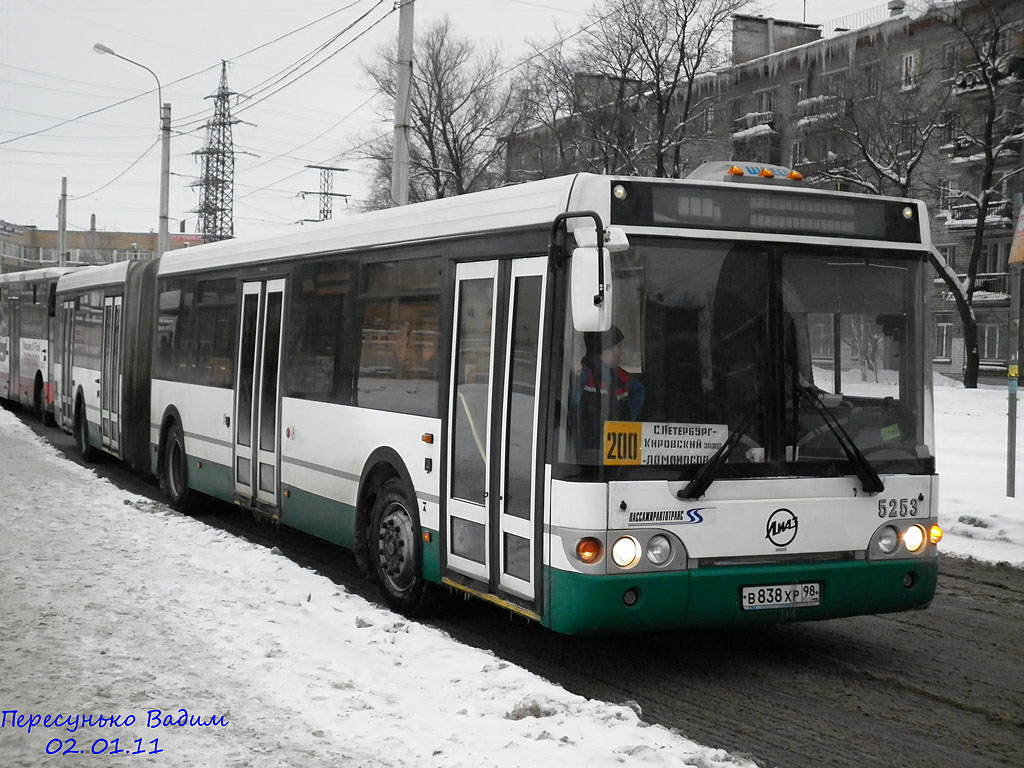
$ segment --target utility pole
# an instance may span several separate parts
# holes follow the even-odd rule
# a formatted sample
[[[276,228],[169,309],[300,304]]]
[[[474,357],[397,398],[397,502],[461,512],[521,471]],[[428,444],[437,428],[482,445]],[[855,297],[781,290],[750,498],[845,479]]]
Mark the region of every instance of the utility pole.
[[[322,165],[307,165],[304,167],[320,170],[320,217],[317,221],[326,221],[332,219],[333,197],[347,198],[351,195],[344,193],[336,193],[332,192],[333,184],[333,171],[348,172],[348,168],[335,167]],[[302,195],[315,193],[309,192],[301,192]]]
[[[162,103],[160,112],[161,132],[161,159],[159,205],[159,221],[157,255],[161,255],[169,249],[169,171],[171,124],[171,103]]]
[[[396,93],[394,125],[392,181],[392,206],[407,205],[409,197],[409,136],[410,101],[413,60],[414,16],[414,0],[401,0],[399,19],[399,33],[396,64]]]
[[[61,195],[59,200],[58,213],[58,267],[66,267],[67,239],[67,177],[62,177],[61,184]]]
[[[1024,269],[1024,205],[1019,213],[1008,263],[1011,295],[1009,322],[1008,398],[1006,497],[1015,497],[1016,451],[1016,431],[1019,367],[1021,362],[1022,286],[1022,269]]]

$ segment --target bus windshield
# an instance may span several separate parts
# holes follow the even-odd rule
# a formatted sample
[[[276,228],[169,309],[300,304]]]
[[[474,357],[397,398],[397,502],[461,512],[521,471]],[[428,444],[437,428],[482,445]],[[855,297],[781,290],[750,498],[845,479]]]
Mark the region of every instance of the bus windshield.
[[[604,333],[575,332],[569,310],[566,314],[555,452],[564,475],[689,479],[729,442],[729,450],[716,460],[716,477],[829,476],[883,472],[932,473],[931,399],[923,282],[925,254],[857,248],[712,240],[700,241],[630,236],[630,250],[613,254],[614,326]]]

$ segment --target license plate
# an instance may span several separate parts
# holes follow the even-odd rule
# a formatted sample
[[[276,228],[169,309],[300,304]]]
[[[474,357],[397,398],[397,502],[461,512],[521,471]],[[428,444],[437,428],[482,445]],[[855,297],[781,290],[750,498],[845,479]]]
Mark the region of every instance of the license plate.
[[[742,606],[744,610],[755,610],[779,608],[807,607],[820,605],[821,597],[821,584],[817,582],[807,583],[742,587],[741,593]]]

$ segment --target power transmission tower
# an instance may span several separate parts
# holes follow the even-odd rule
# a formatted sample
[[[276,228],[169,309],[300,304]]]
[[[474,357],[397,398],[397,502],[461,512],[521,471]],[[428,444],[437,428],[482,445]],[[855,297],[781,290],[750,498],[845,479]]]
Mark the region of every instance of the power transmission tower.
[[[230,97],[235,94],[227,88],[226,61],[222,61],[222,68],[219,86],[215,94],[207,97],[215,99],[214,114],[206,123],[207,132],[204,147],[194,152],[201,160],[201,176],[191,185],[200,188],[200,200],[193,212],[198,213],[197,230],[203,237],[204,243],[233,238],[233,190],[234,152],[231,126],[239,120],[231,118]]]
[[[320,209],[318,221],[326,221],[332,219],[333,197],[347,198],[351,196],[346,193],[333,193],[333,171],[339,171],[343,172],[350,169],[345,168],[321,165],[307,165],[304,167],[320,170]],[[299,195],[315,194],[309,191],[302,191]]]

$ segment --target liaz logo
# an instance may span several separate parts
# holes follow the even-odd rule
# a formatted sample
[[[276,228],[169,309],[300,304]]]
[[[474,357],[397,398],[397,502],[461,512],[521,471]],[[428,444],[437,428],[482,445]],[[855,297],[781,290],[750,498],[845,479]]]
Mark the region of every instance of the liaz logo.
[[[786,547],[795,539],[798,529],[798,517],[790,510],[783,507],[774,511],[767,521],[766,530],[766,538],[777,547]]]

